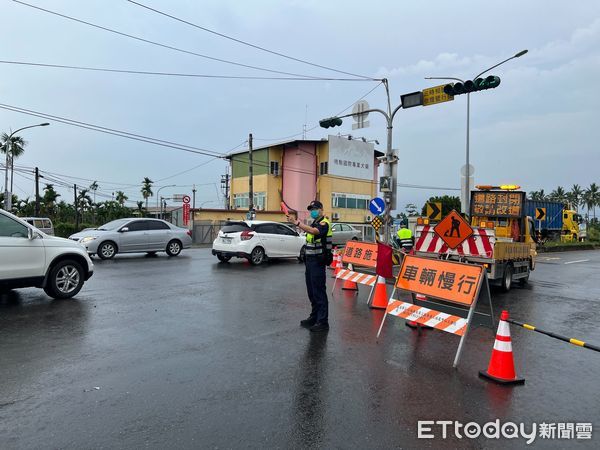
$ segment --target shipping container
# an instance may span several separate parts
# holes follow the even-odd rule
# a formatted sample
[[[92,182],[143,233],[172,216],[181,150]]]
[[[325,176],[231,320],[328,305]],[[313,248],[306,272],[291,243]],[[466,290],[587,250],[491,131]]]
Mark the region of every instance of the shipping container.
[[[557,232],[561,232],[563,228],[563,211],[565,208],[563,202],[526,200],[525,207],[525,215],[533,217],[536,230],[545,230]],[[535,219],[536,217],[536,208],[546,208],[546,219],[541,221]]]

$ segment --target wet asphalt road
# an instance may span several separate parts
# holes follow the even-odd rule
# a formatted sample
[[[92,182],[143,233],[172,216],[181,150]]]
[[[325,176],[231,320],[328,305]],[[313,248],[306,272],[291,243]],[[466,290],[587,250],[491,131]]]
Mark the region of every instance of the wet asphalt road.
[[[488,448],[525,447],[524,440],[503,441],[479,439],[418,440],[417,420],[439,420],[524,422],[529,429],[533,422],[592,422],[595,427],[593,441],[536,440],[533,448],[598,447],[600,431],[600,354],[515,327],[511,327],[517,372],[526,378],[526,385],[506,389],[478,379],[478,371],[487,367],[496,330],[476,327],[470,332],[458,370],[451,369],[458,337],[433,330],[418,333],[404,326],[403,320],[389,316],[379,342],[374,338],[384,312],[366,308],[366,288],[357,295],[340,290],[330,302],[330,333],[314,335],[297,325],[309,312],[303,281],[303,266],[291,260],[255,267],[241,261],[219,265],[208,249],[192,249],[177,258],[122,256],[112,261],[97,261],[95,274],[75,300],[51,301],[41,290],[27,289],[0,296],[0,448],[437,448],[441,447]],[[492,289],[495,311],[508,307],[513,318],[600,345],[600,251],[543,254],[528,286],[505,294]]]

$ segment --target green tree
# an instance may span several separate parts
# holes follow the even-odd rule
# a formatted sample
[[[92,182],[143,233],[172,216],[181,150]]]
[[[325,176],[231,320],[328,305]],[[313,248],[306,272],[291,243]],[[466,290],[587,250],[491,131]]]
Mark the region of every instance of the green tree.
[[[569,201],[578,213],[579,204],[580,206],[582,199],[582,198],[584,191],[578,184],[574,184],[571,189],[571,191],[567,193],[567,197]]]
[[[144,210],[143,205],[144,205],[143,201],[138,201],[137,204],[137,210],[136,212],[140,215],[144,215]]]
[[[405,206],[405,209],[407,216],[411,217],[416,216],[418,216],[418,210],[415,204],[411,203],[410,203]]]
[[[540,189],[539,191],[531,191],[529,195],[531,200],[538,201],[543,201],[547,200],[547,196],[544,191],[544,189]]]
[[[81,214],[82,222],[85,222],[85,213],[89,211],[93,203],[92,199],[88,193],[90,191],[87,189],[82,189],[77,196],[77,207]]]
[[[13,190],[13,180],[14,160],[18,158],[23,154],[25,150],[24,147],[28,144],[22,137],[14,135],[11,138],[10,135],[6,133],[2,133],[0,137],[0,141],[2,144],[2,153],[6,154],[8,146],[10,148],[9,155],[9,165],[11,173],[10,179],[11,193]]]
[[[593,209],[593,215],[594,221],[596,220],[595,207],[600,205],[600,189],[596,183],[591,183],[589,188],[585,190],[584,197],[584,201],[589,214],[590,209]]]
[[[146,212],[148,209],[148,201],[149,197],[153,196],[152,186],[153,182],[150,178],[146,177],[145,177],[142,182],[142,186],[141,191],[142,195],[145,200],[146,204],[145,206],[146,208]]]
[[[43,193],[42,201],[44,212],[48,215],[53,219],[56,213],[56,201],[60,195],[55,190],[53,184],[46,184],[44,188]]]
[[[442,216],[446,217],[445,216],[450,213],[453,209],[457,211],[461,211],[461,202],[459,196],[453,196],[446,195],[442,196],[438,196],[430,197],[427,201],[427,203],[433,203],[438,202],[442,203]],[[422,208],[421,215],[424,216],[426,215],[426,203]]]
[[[119,205],[124,206],[125,202],[129,199],[128,198],[123,191],[117,191],[116,194],[116,201],[117,201]]]
[[[96,221],[96,211],[97,207],[96,198],[96,191],[98,190],[99,186],[96,180],[89,186],[89,190],[93,192],[92,214],[92,221],[95,225]]]
[[[558,186],[555,190],[551,192],[549,196],[549,200],[560,202],[565,204],[568,202],[567,195],[567,194],[563,187],[559,186]]]

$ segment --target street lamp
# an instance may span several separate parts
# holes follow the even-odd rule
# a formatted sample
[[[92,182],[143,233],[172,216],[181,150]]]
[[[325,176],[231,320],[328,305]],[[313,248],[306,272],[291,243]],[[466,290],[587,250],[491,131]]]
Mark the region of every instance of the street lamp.
[[[157,210],[156,214],[158,215],[159,207],[159,195],[158,195],[161,189],[169,187],[175,187],[178,185],[172,184],[174,185],[169,185],[161,186],[157,191],[156,196],[156,206]],[[160,212],[162,216],[162,205],[161,203]]]
[[[467,92],[467,113],[466,136],[466,153],[465,194],[466,200],[462,206],[462,212],[466,214],[470,214],[470,188],[469,184],[470,170],[470,92]],[[506,59],[494,65],[483,71],[471,79],[475,80],[487,72],[513,59],[521,57],[529,51],[525,49]],[[464,84],[464,80],[454,77],[425,77],[425,79],[456,80]]]
[[[7,140],[5,144],[5,151],[6,155],[5,164],[5,181],[4,204],[4,209],[9,212],[12,208],[12,192],[9,191],[8,180],[9,160],[9,156],[11,148],[12,142],[11,142],[13,135],[20,131],[30,128],[50,125],[48,122],[39,124],[23,127],[14,131],[9,135]],[[12,173],[13,161],[12,154],[10,158],[11,171]]]

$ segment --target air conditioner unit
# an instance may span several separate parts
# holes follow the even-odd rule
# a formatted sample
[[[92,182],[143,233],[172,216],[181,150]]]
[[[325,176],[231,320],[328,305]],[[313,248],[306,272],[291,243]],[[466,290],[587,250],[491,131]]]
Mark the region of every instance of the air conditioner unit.
[[[340,214],[336,212],[333,212],[332,215],[332,219],[335,220],[339,220],[340,218]]]
[[[373,218],[373,216],[371,215],[366,215],[365,217],[365,221],[368,222],[372,222]]]

